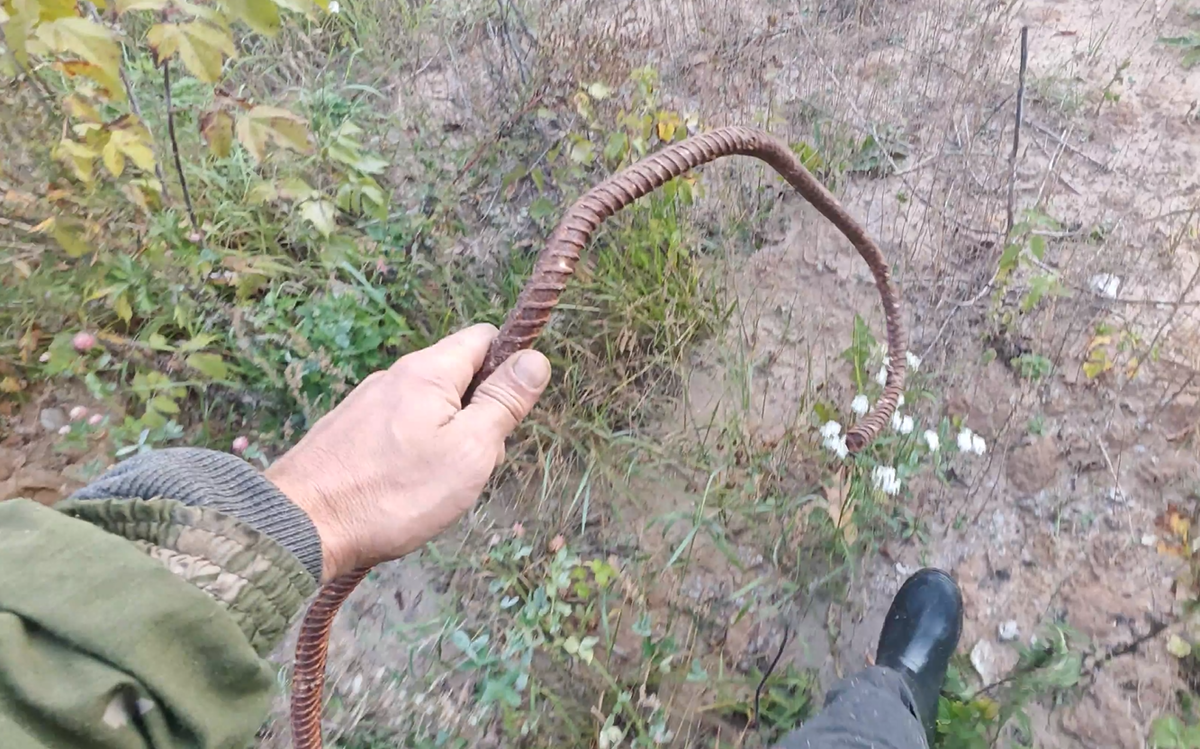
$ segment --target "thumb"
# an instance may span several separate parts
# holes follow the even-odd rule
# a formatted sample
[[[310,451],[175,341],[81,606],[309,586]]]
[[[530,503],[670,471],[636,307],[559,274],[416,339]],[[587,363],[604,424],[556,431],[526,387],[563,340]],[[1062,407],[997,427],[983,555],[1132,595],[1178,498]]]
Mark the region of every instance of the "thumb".
[[[503,441],[530,412],[549,382],[551,371],[550,363],[544,355],[534,350],[523,350],[511,356],[490,376],[478,386],[469,404],[455,416],[454,421],[472,432],[472,437],[486,443],[503,445]]]

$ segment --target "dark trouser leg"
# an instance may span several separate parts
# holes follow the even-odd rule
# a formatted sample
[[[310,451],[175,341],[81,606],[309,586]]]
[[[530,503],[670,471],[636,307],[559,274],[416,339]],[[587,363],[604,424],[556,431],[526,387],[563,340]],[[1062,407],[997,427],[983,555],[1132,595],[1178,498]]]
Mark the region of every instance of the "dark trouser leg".
[[[777,745],[777,749],[926,749],[927,745],[923,727],[916,715],[916,710],[910,690],[899,673],[890,669],[876,666],[868,668],[840,682],[827,694],[823,710],[787,736]]]

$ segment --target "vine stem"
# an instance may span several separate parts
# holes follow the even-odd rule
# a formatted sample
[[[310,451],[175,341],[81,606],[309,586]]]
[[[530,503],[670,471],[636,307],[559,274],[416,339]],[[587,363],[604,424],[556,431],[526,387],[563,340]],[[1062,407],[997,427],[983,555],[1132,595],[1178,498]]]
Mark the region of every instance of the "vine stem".
[[[162,62],[165,103],[169,138],[171,143],[173,158],[187,211],[193,231],[199,233],[200,227],[193,206],[184,172],[176,136],[170,84],[169,59]]]

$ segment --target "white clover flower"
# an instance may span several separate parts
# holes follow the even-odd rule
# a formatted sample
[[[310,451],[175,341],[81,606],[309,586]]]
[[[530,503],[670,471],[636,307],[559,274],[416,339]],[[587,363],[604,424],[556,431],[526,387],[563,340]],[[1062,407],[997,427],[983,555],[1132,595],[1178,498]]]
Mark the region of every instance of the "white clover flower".
[[[872,471],[872,481],[875,488],[887,495],[894,495],[898,493],[900,489],[900,482],[895,468],[890,466],[875,466]]]
[[[906,359],[907,367],[914,372],[918,370],[922,362],[921,358],[909,351],[906,351]]]
[[[858,394],[852,401],[850,408],[853,413],[859,416],[865,415],[869,409],[869,401],[866,395],[862,394]]]
[[[844,436],[834,435],[826,437],[823,442],[823,446],[828,450],[836,454],[839,459],[845,459],[848,455],[848,450]]]
[[[986,440],[977,434],[972,435],[972,442],[971,451],[980,457],[986,453]]]
[[[329,13],[334,14],[340,13],[340,5],[338,0],[330,0],[328,5],[328,9]]]
[[[885,386],[887,381],[888,371],[886,363],[880,367],[880,369],[875,378],[876,382],[881,386]]]
[[[964,453],[971,452],[973,448],[972,441],[974,434],[970,429],[964,427],[959,433],[957,437],[957,446],[959,451]]]
[[[897,409],[905,405],[906,401],[905,397],[902,392],[897,399]]]
[[[937,432],[933,430],[927,430],[923,433],[923,437],[931,453],[932,452],[938,452],[940,448],[940,440]]]
[[[820,435],[825,439],[834,438],[841,434],[841,427],[840,423],[831,420],[826,422],[819,430]]]
[[[899,432],[902,425],[902,417],[898,409],[892,413],[890,425],[893,430]]]
[[[900,434],[905,435],[911,434],[914,428],[914,419],[910,416],[906,415],[902,418],[899,430]]]

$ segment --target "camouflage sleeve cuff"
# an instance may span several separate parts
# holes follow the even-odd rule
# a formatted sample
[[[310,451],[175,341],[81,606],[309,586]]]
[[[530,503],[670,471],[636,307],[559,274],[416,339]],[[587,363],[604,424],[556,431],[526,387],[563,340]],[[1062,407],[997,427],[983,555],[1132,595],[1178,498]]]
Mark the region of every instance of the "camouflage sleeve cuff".
[[[320,540],[309,518],[254,469],[235,456],[206,450],[186,448],[146,453],[119,464],[95,482],[55,506],[62,512],[128,539],[186,581],[205,591],[231,614],[257,652],[267,654],[281,638],[306,598],[314,592],[321,574]]]
[[[258,654],[266,656],[280,640],[307,597],[316,590],[316,581],[290,552],[254,528],[210,507],[190,507],[174,499],[160,498],[146,499],[67,499],[56,505],[56,510],[129,540],[181,578],[208,594],[228,611]]]

